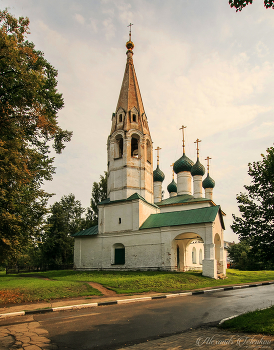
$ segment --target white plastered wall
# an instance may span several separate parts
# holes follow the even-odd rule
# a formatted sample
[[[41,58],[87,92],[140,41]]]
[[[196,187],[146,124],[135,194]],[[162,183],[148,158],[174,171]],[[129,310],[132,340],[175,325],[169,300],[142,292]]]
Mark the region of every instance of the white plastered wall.
[[[80,238],[75,237],[75,267],[78,269],[100,269],[151,270],[155,269],[166,270],[177,270],[177,243],[176,238],[190,238],[191,241],[199,236],[204,242],[203,275],[213,278],[217,278],[217,262],[215,258],[215,253],[214,238],[217,233],[221,238],[219,263],[223,263],[223,231],[218,214],[213,223],[177,226],[159,228],[142,230],[136,230],[114,231],[115,227],[111,228],[112,232],[97,234],[99,235]],[[116,244],[123,244],[125,248],[125,265],[114,265],[112,257],[113,246]],[[141,218],[140,222],[148,215],[151,210],[146,203],[139,212]],[[185,266],[189,266],[187,262],[188,251],[185,252],[181,251],[183,261],[181,272]],[[179,247],[187,246],[182,239]],[[135,208],[136,203],[132,203],[131,210]],[[225,275],[225,264],[223,264],[222,270]],[[200,255],[197,251],[197,261]]]
[[[104,205],[99,205],[99,216],[98,220],[99,224],[99,234],[111,232],[129,231],[134,230],[138,230],[145,220],[152,214],[158,213],[161,211],[155,206],[147,203],[140,199],[136,199],[136,200],[120,202]]]
[[[209,207],[212,205],[208,202],[201,202],[203,201],[191,204],[180,204],[164,206],[159,206],[161,213],[170,212],[181,211],[195,209],[200,208]]]

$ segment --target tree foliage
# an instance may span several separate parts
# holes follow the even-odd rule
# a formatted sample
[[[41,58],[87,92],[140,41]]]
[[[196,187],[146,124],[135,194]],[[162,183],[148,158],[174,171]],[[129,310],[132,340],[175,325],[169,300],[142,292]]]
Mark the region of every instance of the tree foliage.
[[[231,8],[236,8],[236,11],[240,11],[245,7],[248,5],[253,3],[253,0],[229,0],[229,4]],[[270,8],[274,9],[274,0],[262,0],[264,1],[264,5],[266,8]]]
[[[72,133],[60,128],[57,121],[57,113],[63,106],[63,99],[61,94],[57,92],[57,72],[45,59],[42,52],[35,49],[34,44],[26,40],[29,28],[29,18],[15,18],[5,10],[0,12],[0,260],[14,259],[18,251],[25,246],[42,224],[43,217],[46,212],[46,204],[50,194],[44,192],[41,187],[45,180],[51,180],[54,172],[53,159],[50,155],[50,143],[57,153],[61,153],[65,142],[69,141]]]
[[[74,194],[70,194],[67,196],[63,196],[59,202],[55,202],[50,209],[50,214],[47,220],[47,224],[42,239],[41,247],[42,251],[43,263],[45,265],[54,265],[69,264],[73,263],[73,252],[74,240],[71,235],[82,230],[85,226],[85,221],[82,215],[85,210],[81,205],[80,201],[76,200]]]
[[[234,267],[241,270],[259,270],[264,268],[264,264],[261,262],[260,258],[260,254],[256,253],[256,255],[252,254],[251,247],[247,240],[242,240],[242,241],[236,244],[231,245],[228,249],[229,258],[230,258],[232,262]]]
[[[107,172],[104,172],[104,175],[100,175],[100,180],[99,182],[95,182],[93,183],[92,192],[91,203],[91,207],[90,211],[94,212],[93,213],[93,220],[94,224],[98,224],[98,203],[102,201],[107,198]]]
[[[245,185],[244,187],[247,191],[247,193],[241,193],[236,197],[239,204],[240,217],[233,216],[234,220],[232,226],[233,231],[238,234],[241,241],[244,240],[248,241],[251,247],[251,255],[255,256],[262,263],[269,267],[274,267],[274,147],[269,147],[266,152],[266,155],[262,155],[262,160],[258,162],[254,162],[249,165],[248,173],[252,178],[250,186]]]

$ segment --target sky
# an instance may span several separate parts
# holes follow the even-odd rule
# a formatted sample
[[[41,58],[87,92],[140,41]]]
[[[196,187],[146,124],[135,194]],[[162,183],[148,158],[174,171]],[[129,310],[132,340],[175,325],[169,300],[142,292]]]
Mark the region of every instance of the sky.
[[[154,147],[161,146],[160,167],[166,177],[163,185],[164,197],[168,197],[167,186],[172,180],[171,164],[182,156],[182,134],[179,128],[186,124],[186,155],[195,162],[196,158],[195,139],[200,138],[200,160],[206,165],[205,157],[211,157],[210,174],[216,183],[212,199],[225,211],[225,240],[238,242],[238,236],[231,231],[232,213],[239,215],[236,197],[252,179],[247,175],[248,163],[261,160],[261,154],[273,145],[274,119],[274,47],[273,42],[274,10],[264,8],[262,0],[256,0],[239,13],[229,7],[228,0],[136,0],[132,1],[114,0],[0,0],[1,11],[6,8],[16,17],[22,16],[30,18],[30,33],[27,40],[34,42],[36,48],[44,52],[45,57],[58,71],[58,91],[63,94],[65,106],[59,113],[59,126],[73,132],[73,136],[63,152],[55,158],[56,173],[52,181],[45,184],[45,189],[54,194],[50,203],[60,200],[63,195],[74,194],[84,207],[89,207],[92,185],[107,168],[107,154],[106,145],[111,126],[111,117],[116,108],[126,62],[126,43],[128,39],[128,24],[132,22],[132,40],[135,45],[133,59]],[[154,166],[156,163],[156,151],[154,151]]]

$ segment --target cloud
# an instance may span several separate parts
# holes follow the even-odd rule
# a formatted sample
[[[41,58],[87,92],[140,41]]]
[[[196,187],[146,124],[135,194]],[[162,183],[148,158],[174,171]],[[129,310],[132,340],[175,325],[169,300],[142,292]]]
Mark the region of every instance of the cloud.
[[[75,18],[77,22],[83,25],[84,23],[85,25],[85,19],[82,15],[77,13],[76,15],[75,13]]]
[[[105,36],[107,40],[108,40],[112,39],[115,35],[115,28],[113,22],[111,18],[106,18],[108,19],[105,19],[102,23],[104,27]]]

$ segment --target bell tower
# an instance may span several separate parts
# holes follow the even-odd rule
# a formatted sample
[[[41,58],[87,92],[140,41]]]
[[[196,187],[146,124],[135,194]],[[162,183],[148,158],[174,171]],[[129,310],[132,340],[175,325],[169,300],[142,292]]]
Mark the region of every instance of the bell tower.
[[[131,23],[130,25],[129,40],[126,44],[127,50],[126,54],[127,58],[126,66],[116,110],[112,117],[112,125],[107,144],[108,160],[108,197],[112,201],[117,200],[126,199],[136,192],[149,202],[153,204],[153,170],[152,141],[137,79],[133,63],[133,51],[134,45],[131,39]]]

